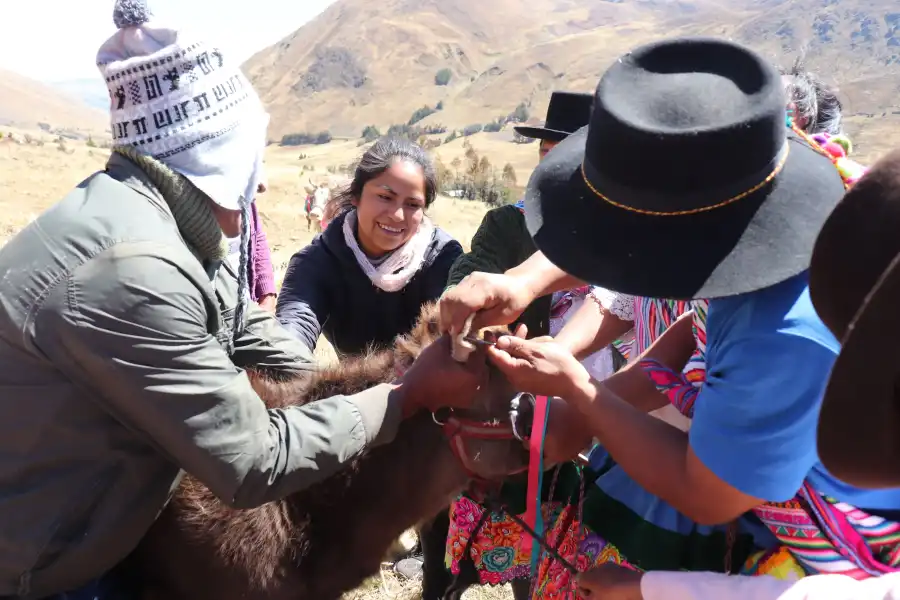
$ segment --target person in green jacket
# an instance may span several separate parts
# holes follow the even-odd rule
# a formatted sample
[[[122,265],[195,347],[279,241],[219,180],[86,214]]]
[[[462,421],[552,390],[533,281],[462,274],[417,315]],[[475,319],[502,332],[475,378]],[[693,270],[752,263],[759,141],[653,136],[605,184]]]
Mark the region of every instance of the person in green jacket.
[[[368,447],[392,441],[401,420],[422,409],[469,404],[485,374],[451,360],[449,337],[429,347],[400,380],[351,396],[335,396],[301,407],[268,410],[251,386],[246,369],[261,368],[285,374],[302,374],[315,368],[308,350],[280,327],[274,316],[251,301],[248,291],[249,205],[257,189],[268,120],[261,103],[233,57],[204,42],[150,22],[148,10],[139,0],[118,0],[113,13],[118,30],[100,49],[97,62],[110,91],[114,148],[107,164],[0,248],[0,598],[94,600],[118,598],[115,567],[135,548],[167,503],[184,472],[189,472],[229,507],[250,508],[285,497],[334,474]],[[242,236],[237,270],[227,261],[228,239]]]

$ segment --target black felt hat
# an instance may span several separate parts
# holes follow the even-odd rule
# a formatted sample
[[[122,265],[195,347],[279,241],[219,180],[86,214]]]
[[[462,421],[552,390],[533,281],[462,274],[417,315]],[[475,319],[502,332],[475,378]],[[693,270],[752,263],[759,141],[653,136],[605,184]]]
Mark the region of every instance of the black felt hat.
[[[845,189],[833,162],[785,126],[785,98],[779,72],[757,54],[735,43],[709,38],[678,38],[643,46],[617,60],[601,79],[595,93],[589,125],[564,140],[545,157],[531,177],[525,193],[526,221],[535,243],[549,259],[570,274],[608,289],[641,296],[681,299],[710,298],[741,294],[771,286],[807,270],[816,234]]]
[[[900,150],[895,150],[876,163],[847,193],[823,226],[815,245],[810,270],[810,297],[822,320],[843,344],[830,376],[819,417],[818,446],[820,458],[827,469],[844,481],[862,487],[900,487],[900,295]]]
[[[551,95],[544,127],[536,127],[522,126],[513,128],[516,132],[525,137],[543,139],[558,142],[587,124],[590,117],[593,98],[592,94],[558,91],[554,91]]]

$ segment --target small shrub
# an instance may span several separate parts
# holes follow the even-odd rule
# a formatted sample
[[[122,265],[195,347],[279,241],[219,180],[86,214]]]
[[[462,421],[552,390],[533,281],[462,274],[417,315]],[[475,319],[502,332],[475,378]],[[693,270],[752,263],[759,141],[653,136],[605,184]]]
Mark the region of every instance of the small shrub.
[[[452,78],[452,71],[448,68],[441,68],[435,75],[435,84],[438,86],[447,86]]]
[[[367,125],[363,130],[361,136],[365,142],[371,142],[376,140],[381,137],[381,133],[378,128],[373,125]]]
[[[472,124],[465,127],[462,132],[462,135],[466,137],[482,131],[484,127],[480,124]]]
[[[496,122],[491,122],[483,126],[483,131],[488,132],[498,132],[502,130],[503,124],[499,121],[494,121]]]
[[[439,111],[443,110],[443,101],[439,101],[436,105],[435,108],[438,112]]]
[[[412,126],[430,115],[435,113],[437,111],[432,108],[427,106],[423,106],[423,107],[414,111],[412,115],[406,125]]]
[[[530,112],[528,108],[524,102],[519,104],[509,116],[509,120],[515,122],[523,123],[527,121],[530,116]]]

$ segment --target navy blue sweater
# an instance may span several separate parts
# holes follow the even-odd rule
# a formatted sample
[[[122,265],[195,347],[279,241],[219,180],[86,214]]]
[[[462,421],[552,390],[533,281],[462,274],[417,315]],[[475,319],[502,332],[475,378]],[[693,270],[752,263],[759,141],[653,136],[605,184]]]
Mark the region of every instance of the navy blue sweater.
[[[344,239],[342,228],[345,214],[333,219],[324,232],[291,258],[277,302],[277,317],[284,327],[311,349],[315,348],[319,335],[323,334],[340,354],[358,353],[369,347],[382,348],[391,345],[396,336],[408,333],[416,322],[423,304],[437,300],[445,289],[451,265],[462,253],[461,245],[443,230],[436,227],[422,267],[401,291],[389,293],[376,288],[363,271]]]

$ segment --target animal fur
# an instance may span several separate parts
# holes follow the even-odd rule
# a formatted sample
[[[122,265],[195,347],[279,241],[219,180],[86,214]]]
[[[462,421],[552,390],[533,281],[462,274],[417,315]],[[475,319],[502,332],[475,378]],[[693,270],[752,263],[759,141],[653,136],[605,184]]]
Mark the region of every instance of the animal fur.
[[[467,477],[450,450],[442,431],[426,413],[403,422],[393,443],[369,450],[341,472],[320,483],[280,501],[249,510],[232,509],[220,502],[198,481],[187,475],[169,504],[132,557],[129,567],[146,600],[331,600],[356,587],[379,570],[382,557],[402,532],[435,514],[467,485]],[[350,358],[305,378],[289,381],[263,376],[253,376],[254,387],[270,408],[302,404],[337,394],[353,394],[394,379],[396,371],[406,369],[423,348],[437,338],[436,311],[430,305],[413,332],[397,341],[395,349]]]

